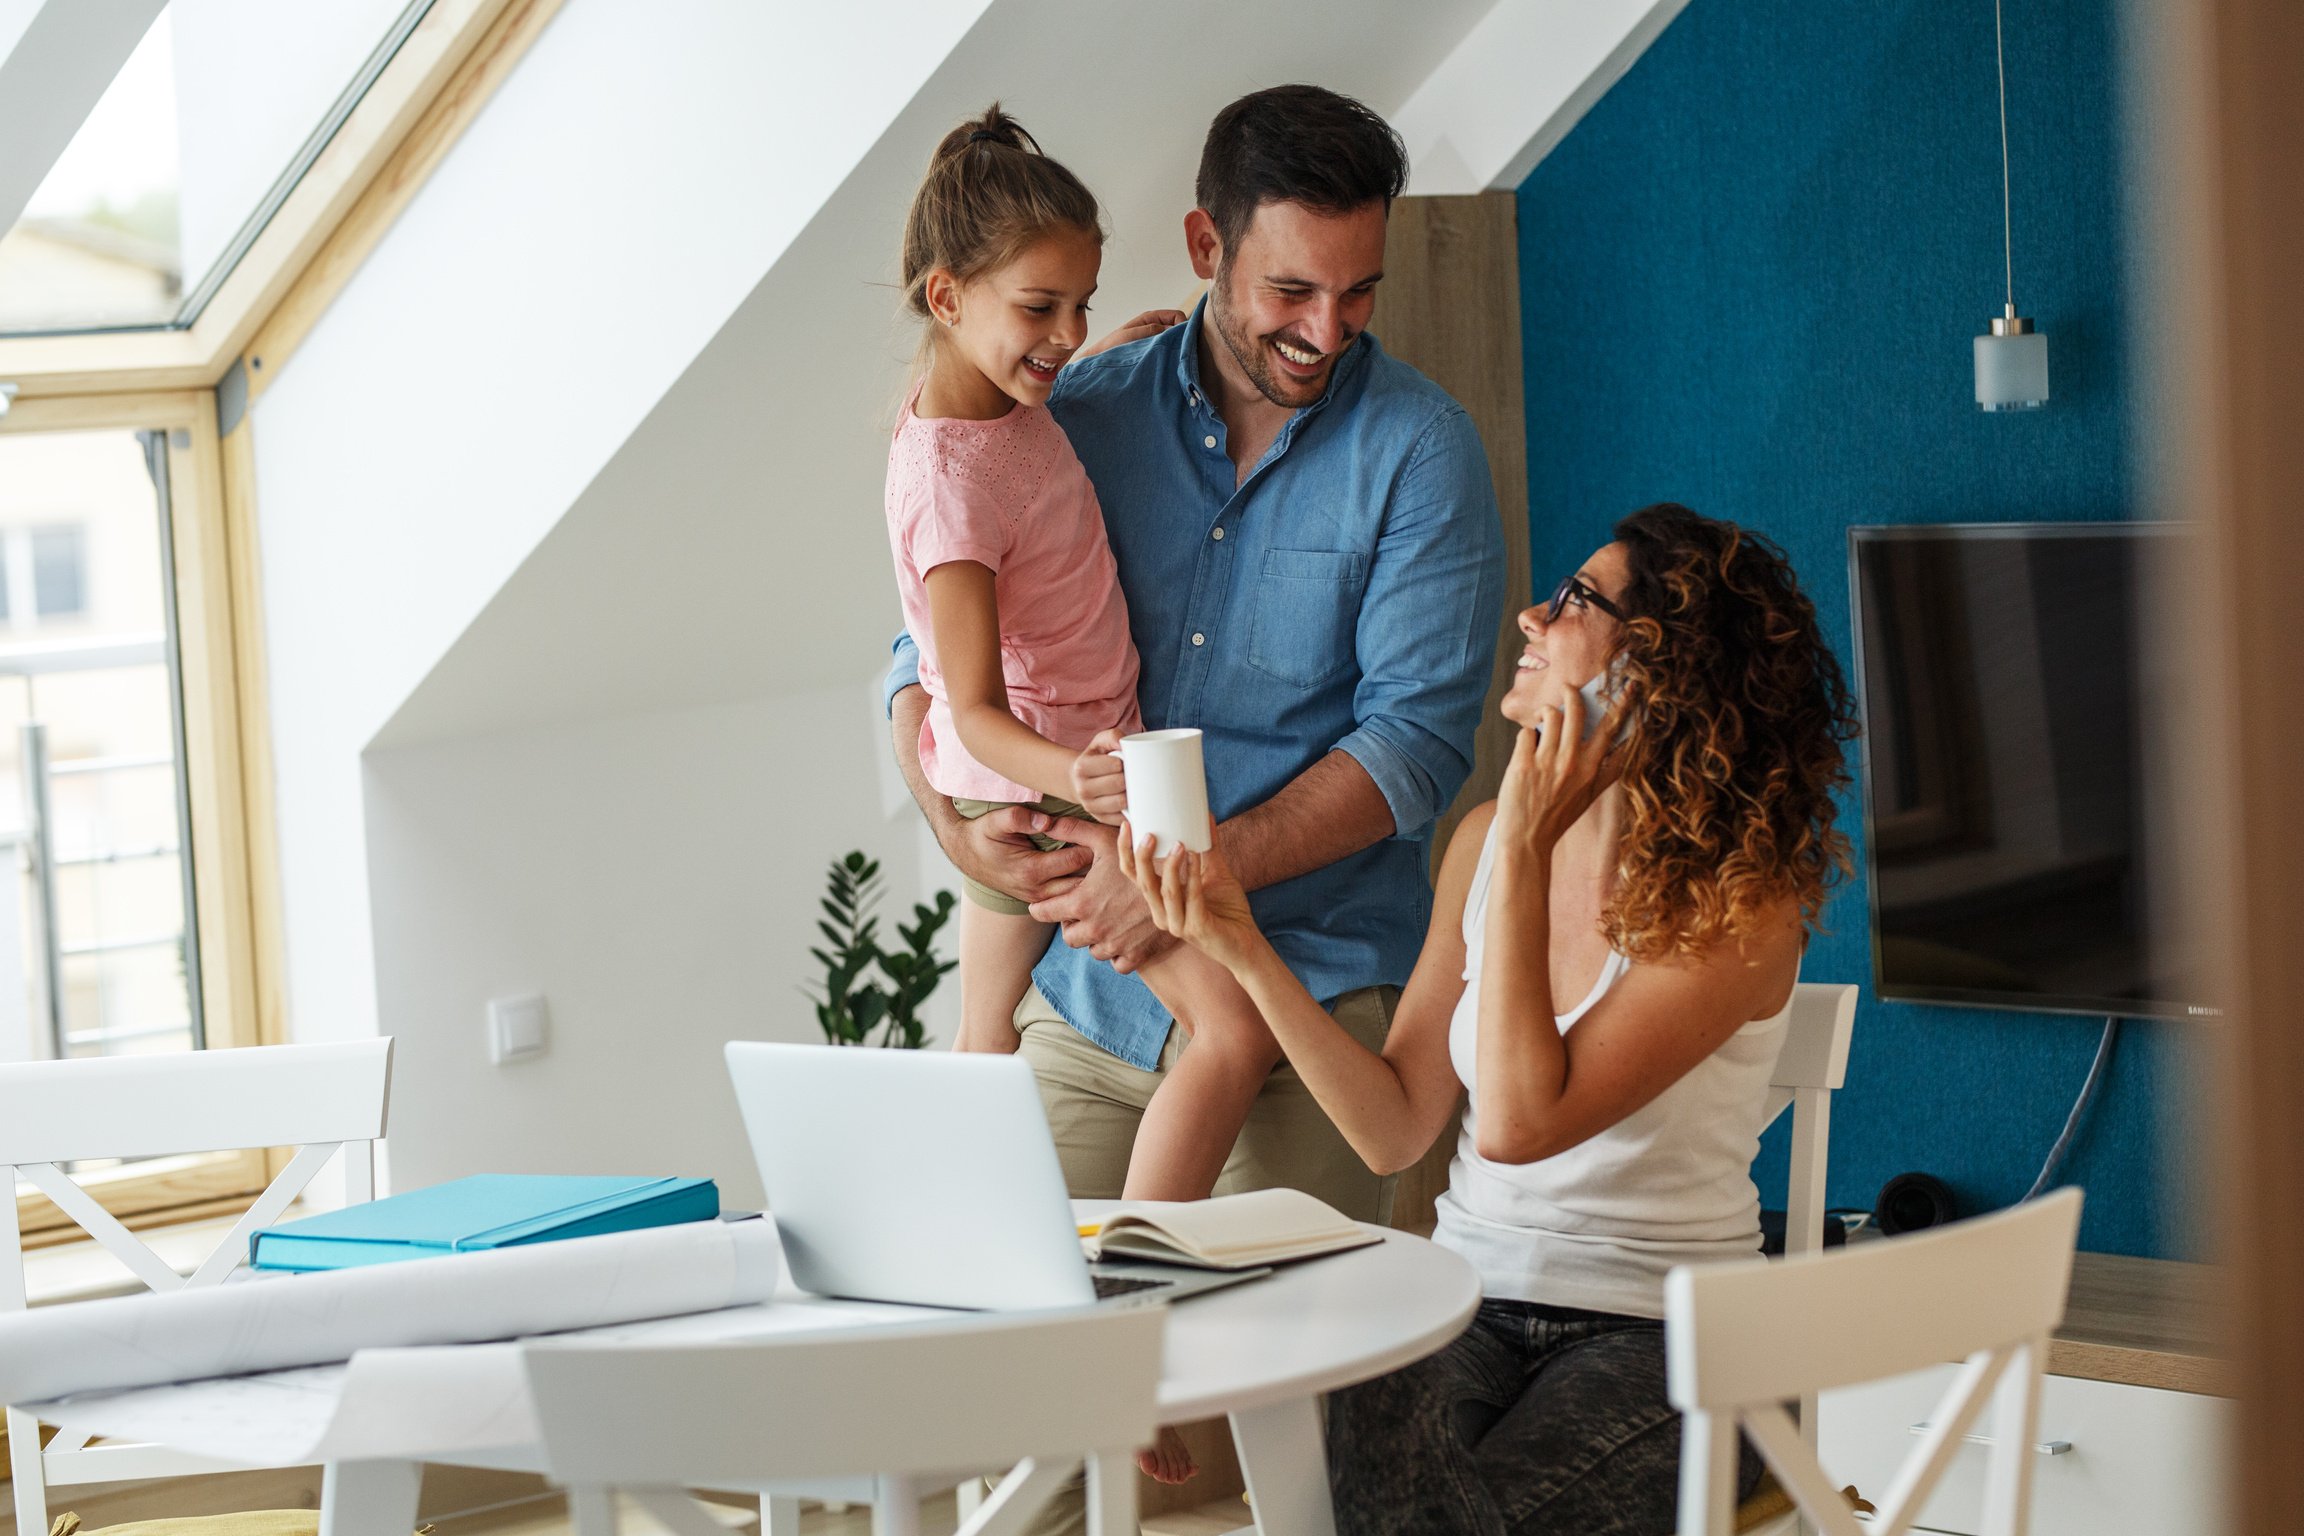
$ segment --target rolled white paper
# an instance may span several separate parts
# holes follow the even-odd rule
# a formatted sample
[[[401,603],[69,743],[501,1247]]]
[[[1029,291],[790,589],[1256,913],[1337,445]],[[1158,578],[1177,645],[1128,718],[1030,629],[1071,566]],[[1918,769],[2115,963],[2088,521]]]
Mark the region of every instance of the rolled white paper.
[[[1136,837],[1152,836],[1155,856],[1165,857],[1179,844],[1205,854],[1213,844],[1201,731],[1192,727],[1133,734],[1122,738],[1121,754],[1125,770],[1128,819]]]
[[[775,1289],[781,1254],[772,1222],[699,1221],[609,1235],[309,1274],[250,1273],[220,1286],[56,1305],[0,1317],[0,1403],[25,1404],[81,1393],[142,1387],[343,1361],[363,1349],[501,1340],[763,1302]]]

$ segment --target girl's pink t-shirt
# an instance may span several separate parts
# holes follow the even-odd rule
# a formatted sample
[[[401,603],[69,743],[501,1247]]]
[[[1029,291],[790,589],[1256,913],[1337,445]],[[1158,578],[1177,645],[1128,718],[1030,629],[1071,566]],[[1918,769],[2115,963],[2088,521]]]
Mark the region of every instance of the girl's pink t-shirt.
[[[1042,792],[1008,779],[969,756],[959,739],[938,658],[924,577],[952,560],[976,561],[994,572],[1004,679],[1011,712],[1034,732],[1062,746],[1081,749],[1104,728],[1138,731],[1138,659],[1129,634],[1125,603],[1094,489],[1062,430],[1044,407],[1018,405],[997,420],[922,419],[908,402],[891,444],[884,501],[904,621],[920,653],[919,678],[931,701],[918,748],[928,783],[947,797],[1034,802]]]

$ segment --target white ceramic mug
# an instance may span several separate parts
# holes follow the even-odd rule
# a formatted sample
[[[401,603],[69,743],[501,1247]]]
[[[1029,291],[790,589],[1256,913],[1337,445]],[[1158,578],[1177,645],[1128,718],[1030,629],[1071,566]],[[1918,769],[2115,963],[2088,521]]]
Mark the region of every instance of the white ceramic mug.
[[[1120,754],[1126,770],[1127,816],[1136,838],[1153,837],[1155,856],[1164,857],[1179,844],[1205,854],[1212,845],[1212,830],[1206,784],[1201,731],[1193,727],[1136,733],[1122,738]]]

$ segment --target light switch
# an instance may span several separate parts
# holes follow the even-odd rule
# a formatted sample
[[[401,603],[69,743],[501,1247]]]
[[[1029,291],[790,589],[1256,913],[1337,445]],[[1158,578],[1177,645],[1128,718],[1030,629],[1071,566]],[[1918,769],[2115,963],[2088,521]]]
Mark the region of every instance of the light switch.
[[[518,997],[492,999],[487,1006],[489,1052],[491,1061],[500,1065],[541,1056],[548,1049],[549,1021],[544,996],[532,994]]]

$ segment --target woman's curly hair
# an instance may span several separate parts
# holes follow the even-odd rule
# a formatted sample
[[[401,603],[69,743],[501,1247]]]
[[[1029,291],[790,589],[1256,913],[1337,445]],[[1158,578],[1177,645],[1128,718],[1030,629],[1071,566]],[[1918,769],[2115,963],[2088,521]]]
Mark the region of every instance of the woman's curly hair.
[[[1849,780],[1842,747],[1859,733],[1845,679],[1782,550],[1761,535],[1666,502],[1630,514],[1613,531],[1627,552],[1630,577],[1619,604],[1627,614],[1616,662],[1637,715],[1622,779],[1628,810],[1616,886],[1602,922],[1611,946],[1635,961],[1698,955],[1719,941],[1753,936],[1768,909],[1792,898],[1811,929],[1829,888],[1851,871],[1848,839],[1835,828],[1835,791]]]

